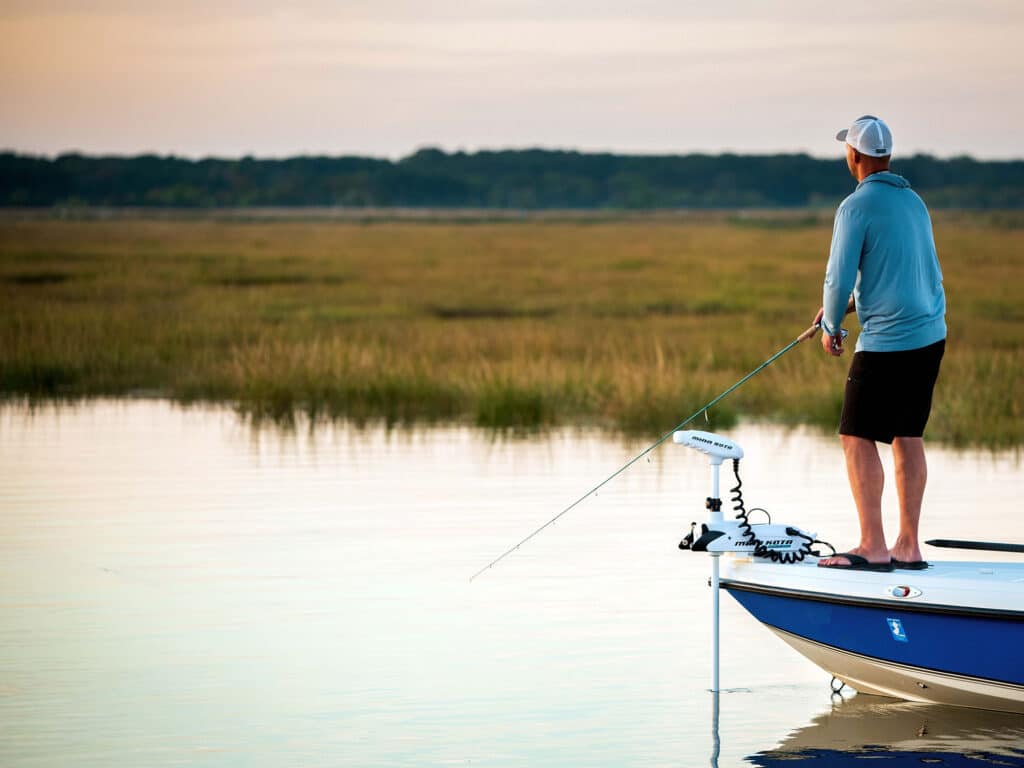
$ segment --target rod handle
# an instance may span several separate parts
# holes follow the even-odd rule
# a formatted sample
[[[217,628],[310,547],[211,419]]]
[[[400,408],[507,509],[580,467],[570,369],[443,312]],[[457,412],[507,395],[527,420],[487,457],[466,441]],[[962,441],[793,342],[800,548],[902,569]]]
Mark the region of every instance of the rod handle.
[[[809,339],[814,337],[820,329],[820,324],[815,324],[811,326],[797,337],[797,342],[802,342]]]

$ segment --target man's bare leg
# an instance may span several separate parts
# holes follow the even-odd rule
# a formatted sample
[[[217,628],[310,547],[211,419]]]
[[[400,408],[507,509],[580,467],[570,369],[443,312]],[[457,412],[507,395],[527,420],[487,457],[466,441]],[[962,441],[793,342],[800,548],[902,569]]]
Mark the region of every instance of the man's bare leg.
[[[896,437],[893,443],[896,485],[900,509],[900,526],[898,536],[890,552],[892,558],[908,562],[918,561],[922,559],[919,540],[919,524],[923,495],[927,479],[927,466],[922,438]]]
[[[891,558],[886,544],[882,522],[881,501],[884,479],[883,469],[875,441],[841,434],[850,485],[857,510],[861,533],[861,539],[858,546],[849,550],[873,563],[887,563]],[[848,565],[848,559],[840,557],[831,557],[819,561],[823,565]]]

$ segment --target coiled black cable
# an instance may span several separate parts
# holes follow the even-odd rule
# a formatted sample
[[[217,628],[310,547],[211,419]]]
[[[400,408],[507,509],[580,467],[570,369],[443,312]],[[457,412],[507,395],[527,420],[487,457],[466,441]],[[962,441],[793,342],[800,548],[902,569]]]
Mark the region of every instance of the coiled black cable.
[[[739,459],[733,459],[733,468],[737,483],[735,487],[730,489],[736,519],[744,541],[753,546],[753,555],[784,564],[790,564],[802,561],[809,555],[817,555],[811,549],[811,545],[815,543],[821,543],[832,548],[827,542],[820,542],[808,536],[793,528],[786,529],[788,535],[805,539],[798,552],[779,552],[768,549],[753,531],[743,499],[742,490],[742,481],[738,470],[739,464]]]

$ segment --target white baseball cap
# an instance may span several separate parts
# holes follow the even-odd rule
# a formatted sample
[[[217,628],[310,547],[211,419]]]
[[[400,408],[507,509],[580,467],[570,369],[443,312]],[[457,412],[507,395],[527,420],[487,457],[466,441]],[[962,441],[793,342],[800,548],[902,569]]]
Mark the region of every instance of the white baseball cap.
[[[836,135],[837,141],[844,141],[862,154],[877,157],[888,156],[892,154],[892,134],[886,123],[879,118],[871,115],[865,115],[854,121],[850,128],[839,131]]]

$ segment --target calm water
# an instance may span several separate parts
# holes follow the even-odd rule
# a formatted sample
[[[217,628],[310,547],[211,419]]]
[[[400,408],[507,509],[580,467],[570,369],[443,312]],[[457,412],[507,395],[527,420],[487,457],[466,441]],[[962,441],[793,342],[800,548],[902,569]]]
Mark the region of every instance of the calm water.
[[[597,434],[562,431],[529,440],[495,440],[470,429],[393,430],[326,427],[292,433],[250,429],[225,409],[182,409],[160,402],[103,402],[61,409],[0,408],[0,764],[7,766],[433,766],[707,766],[716,748],[709,681],[708,562],[675,547],[691,520],[702,519],[708,472],[702,456],[668,444],[472,584],[469,576],[644,446]],[[798,750],[814,765],[881,755],[952,765],[1024,764],[1024,717],[891,703],[871,696],[831,701],[827,677],[724,599],[722,686],[719,704],[719,765],[776,765]],[[728,432],[747,449],[743,475],[748,506],[760,506],[841,546],[854,543],[855,524],[837,441],[811,433],[747,425]],[[1024,541],[1019,455],[933,451],[924,535]]]

